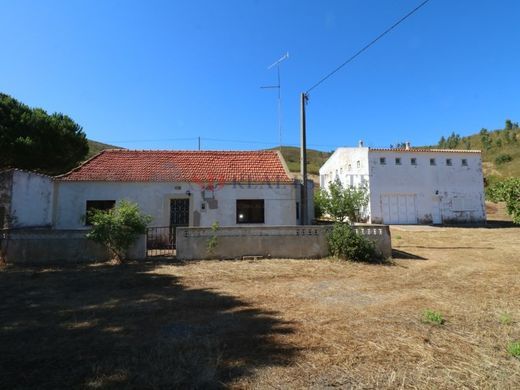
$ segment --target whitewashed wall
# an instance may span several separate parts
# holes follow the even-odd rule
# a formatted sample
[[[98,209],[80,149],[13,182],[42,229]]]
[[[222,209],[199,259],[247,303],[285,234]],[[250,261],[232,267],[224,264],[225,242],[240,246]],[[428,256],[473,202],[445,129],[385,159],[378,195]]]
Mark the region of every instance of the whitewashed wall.
[[[320,170],[320,184],[324,187],[338,176],[343,185],[356,185],[367,180],[370,197],[368,212],[372,223],[389,223],[390,217],[386,204],[390,201],[398,202],[403,201],[408,208],[407,213],[408,219],[401,223],[430,223],[471,222],[486,221],[481,157],[479,153],[455,152],[417,152],[412,150],[406,151],[378,151],[363,147],[356,148],[338,148]],[[386,165],[380,165],[380,157],[386,158]],[[437,161],[435,166],[430,166],[430,157]],[[401,165],[396,164],[395,158],[401,158]],[[411,157],[416,159],[416,165],[411,165]],[[452,165],[446,165],[446,159],[451,159]],[[467,160],[467,166],[462,166],[462,159]],[[391,223],[396,223],[394,218]]]
[[[339,178],[343,186],[349,185],[352,186],[357,186],[364,181],[368,181],[369,172],[368,157],[368,147],[358,147],[356,148],[338,148],[320,169],[320,186],[324,188],[328,185],[329,182],[334,181]]]
[[[383,199],[385,195],[400,194],[414,196],[417,221],[421,223],[475,222],[485,220],[485,209],[482,167],[480,154],[476,153],[436,152],[416,152],[412,150],[399,152],[381,151],[370,151],[369,156],[370,184],[371,220],[374,224],[384,222]],[[435,220],[436,208],[440,213],[441,221]],[[380,157],[386,158],[386,165],[380,165]],[[437,161],[435,166],[430,166],[430,157]],[[395,165],[395,158],[401,158],[401,165]],[[411,158],[416,158],[417,165],[411,165]],[[446,165],[446,159],[451,159],[452,166]],[[468,166],[462,166],[462,159],[466,159]]]
[[[51,177],[31,172],[17,170],[13,170],[12,181],[12,189],[10,209],[9,215],[10,219],[10,227],[33,227],[50,226],[52,222],[53,188],[53,183]]]
[[[87,200],[113,200],[120,201],[124,199],[135,202],[139,205],[142,212],[152,216],[153,220],[150,226],[169,226],[170,210],[170,200],[176,198],[190,198],[190,226],[209,226],[217,220],[221,226],[236,226],[236,199],[265,199],[265,225],[296,225],[296,203],[299,198],[299,187],[292,185],[230,185],[225,185],[214,192],[209,191],[203,192],[199,186],[186,183],[136,183],[114,182],[76,182],[56,181],[55,226],[60,229],[72,229],[85,227],[84,218]],[[201,208],[204,202],[205,209]]]

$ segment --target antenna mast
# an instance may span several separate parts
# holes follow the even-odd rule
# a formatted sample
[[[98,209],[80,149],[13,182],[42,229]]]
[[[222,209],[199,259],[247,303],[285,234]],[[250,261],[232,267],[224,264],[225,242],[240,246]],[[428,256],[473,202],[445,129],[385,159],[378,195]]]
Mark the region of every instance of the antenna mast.
[[[282,57],[272,64],[266,68],[269,70],[276,66],[277,70],[277,81],[278,81],[277,85],[264,86],[260,88],[267,89],[276,88],[278,91],[278,122],[279,140],[279,144],[280,152],[282,149],[282,113],[281,90],[280,64],[285,60],[289,58],[289,54],[287,51]]]

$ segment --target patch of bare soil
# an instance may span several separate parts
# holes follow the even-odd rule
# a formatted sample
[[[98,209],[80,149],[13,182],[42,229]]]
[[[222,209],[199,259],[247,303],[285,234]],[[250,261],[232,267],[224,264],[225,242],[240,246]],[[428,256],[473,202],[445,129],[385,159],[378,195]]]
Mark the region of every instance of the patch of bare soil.
[[[490,226],[486,228],[445,228],[426,231],[392,230],[395,260],[393,265],[356,264],[327,259],[317,260],[206,261],[181,263],[106,265],[41,269],[9,266],[0,271],[3,297],[0,304],[0,388],[56,388],[60,387],[117,388],[229,387],[234,388],[463,388],[506,389],[518,388],[520,381],[520,361],[507,353],[507,344],[520,338],[520,229]],[[422,312],[428,308],[440,312],[445,318],[444,325],[432,325],[421,322]]]

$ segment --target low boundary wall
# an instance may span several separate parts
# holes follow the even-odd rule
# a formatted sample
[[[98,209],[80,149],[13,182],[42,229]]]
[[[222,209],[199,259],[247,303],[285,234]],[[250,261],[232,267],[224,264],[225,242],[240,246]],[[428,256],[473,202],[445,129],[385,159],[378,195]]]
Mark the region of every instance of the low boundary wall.
[[[0,231],[0,255],[10,264],[32,264],[87,263],[111,260],[111,256],[105,247],[86,238],[87,230],[64,230],[42,229],[17,229]],[[146,259],[146,236],[142,235],[130,249],[127,258],[135,260]]]
[[[176,245],[177,259],[184,260],[207,259],[234,259],[246,256],[255,256],[271,258],[320,258],[328,256],[327,232],[333,229],[331,225],[312,225],[308,226],[236,227],[221,227],[215,230],[210,228],[190,227],[177,228]],[[391,257],[391,241],[390,230],[387,225],[356,225],[352,227],[360,234],[374,242],[377,248],[385,258]],[[216,241],[216,245],[211,249],[210,240]]]

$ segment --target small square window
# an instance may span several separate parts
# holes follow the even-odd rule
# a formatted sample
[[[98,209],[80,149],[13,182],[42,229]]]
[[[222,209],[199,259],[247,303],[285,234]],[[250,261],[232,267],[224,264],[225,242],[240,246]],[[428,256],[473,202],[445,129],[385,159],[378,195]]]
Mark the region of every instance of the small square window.
[[[462,166],[468,166],[468,162],[467,159],[462,159],[461,162]]]
[[[361,165],[360,161],[357,161],[357,168],[360,168],[361,166]]]
[[[430,158],[430,164],[431,166],[435,166],[436,165],[436,161],[435,158]]]
[[[115,204],[115,200],[86,200],[86,217],[85,224],[88,226],[92,225],[92,212],[96,210],[99,211],[108,211],[113,208],[114,208]]]
[[[401,158],[395,158],[395,164],[397,165],[401,165]]]
[[[380,165],[386,165],[386,158],[382,157],[379,159]]]
[[[450,159],[446,159],[446,165],[448,166],[452,166],[452,160]]]
[[[417,165],[417,161],[416,158],[411,158],[410,161],[411,165]]]

